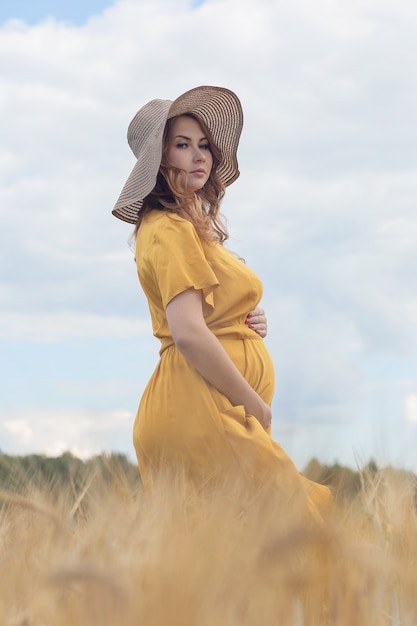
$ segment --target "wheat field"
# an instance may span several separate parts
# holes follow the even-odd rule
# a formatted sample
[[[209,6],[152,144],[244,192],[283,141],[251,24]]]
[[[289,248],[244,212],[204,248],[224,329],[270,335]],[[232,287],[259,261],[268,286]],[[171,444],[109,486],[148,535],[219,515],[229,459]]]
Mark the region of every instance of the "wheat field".
[[[195,493],[178,477],[161,480],[148,500],[139,488],[132,488],[122,469],[114,470],[110,482],[92,474],[81,486],[55,491],[48,485],[34,487],[29,479],[24,492],[3,490],[0,494],[0,625],[5,626],[415,626],[417,622],[417,524],[414,482],[389,469],[362,476],[362,489],[352,501],[336,497],[334,517],[325,527],[308,527],[289,506],[284,510],[261,496],[242,510],[228,491],[218,488],[211,493]]]

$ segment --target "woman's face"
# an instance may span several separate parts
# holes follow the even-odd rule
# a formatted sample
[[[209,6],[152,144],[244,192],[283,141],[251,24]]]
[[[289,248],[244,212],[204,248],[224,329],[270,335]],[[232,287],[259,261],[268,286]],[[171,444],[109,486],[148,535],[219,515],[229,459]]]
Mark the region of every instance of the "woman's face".
[[[186,181],[187,187],[187,191],[192,192],[199,190],[204,186],[210,175],[213,163],[213,158],[210,149],[209,142],[198,122],[193,118],[186,116],[180,116],[173,119],[169,136],[167,150],[167,160],[169,164],[177,168],[186,172],[187,176]]]

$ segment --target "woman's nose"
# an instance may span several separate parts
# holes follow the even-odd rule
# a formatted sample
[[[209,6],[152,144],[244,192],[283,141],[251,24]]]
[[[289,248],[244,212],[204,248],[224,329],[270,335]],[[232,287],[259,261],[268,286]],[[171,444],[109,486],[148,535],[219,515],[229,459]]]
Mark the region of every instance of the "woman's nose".
[[[204,151],[199,148],[196,148],[194,154],[194,160],[197,161],[202,161],[204,162],[206,158]]]

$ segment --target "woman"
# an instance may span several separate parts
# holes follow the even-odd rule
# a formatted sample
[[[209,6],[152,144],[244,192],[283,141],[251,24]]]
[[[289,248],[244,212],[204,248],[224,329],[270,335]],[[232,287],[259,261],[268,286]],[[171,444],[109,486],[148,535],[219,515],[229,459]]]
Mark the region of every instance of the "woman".
[[[303,478],[280,446],[270,438],[271,409],[274,387],[273,363],[263,341],[266,325],[262,310],[256,309],[263,293],[260,279],[243,262],[224,247],[228,235],[218,213],[225,188],[239,176],[236,154],[243,122],[241,105],[235,93],[220,87],[196,87],[173,101],[153,100],[139,110],[129,126],[128,139],[137,161],[113,210],[115,217],[136,224],[136,262],[139,279],[148,301],[155,336],[161,341],[160,360],[143,394],[134,426],[134,441],[140,472],[146,489],[162,468],[181,468],[196,486],[216,484],[227,476],[237,476],[245,482],[249,493],[265,489],[292,499],[296,493],[314,514],[327,513],[331,499],[328,489]]]

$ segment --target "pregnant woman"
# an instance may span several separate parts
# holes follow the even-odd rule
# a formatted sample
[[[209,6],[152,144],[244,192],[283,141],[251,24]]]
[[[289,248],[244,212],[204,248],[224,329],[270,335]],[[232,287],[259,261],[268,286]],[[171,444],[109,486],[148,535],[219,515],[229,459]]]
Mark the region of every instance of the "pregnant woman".
[[[128,140],[137,161],[113,210],[115,217],[135,224],[137,273],[148,302],[154,334],[161,342],[160,359],[142,397],[134,425],[134,443],[144,488],[149,490],[161,471],[180,472],[198,489],[203,486],[220,484],[227,477],[245,482],[248,494],[266,490],[271,497],[296,498],[314,518],[326,517],[332,505],[329,489],[303,478],[280,445],[271,438],[271,406],[274,390],[274,370],[272,360],[263,340],[267,324],[262,309],[258,308],[262,293],[262,283],[256,274],[224,246],[228,233],[220,217],[220,205],[226,187],[235,181],[239,174],[236,154],[243,123],[242,104],[234,93],[225,88],[204,86],[192,89],[173,100],[153,100],[140,109],[128,127]]]

